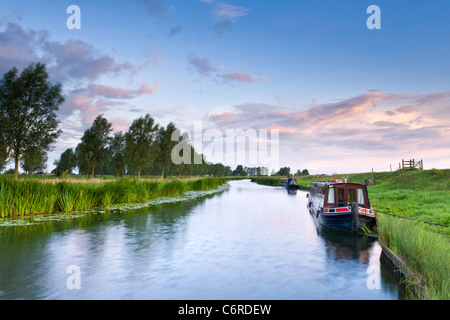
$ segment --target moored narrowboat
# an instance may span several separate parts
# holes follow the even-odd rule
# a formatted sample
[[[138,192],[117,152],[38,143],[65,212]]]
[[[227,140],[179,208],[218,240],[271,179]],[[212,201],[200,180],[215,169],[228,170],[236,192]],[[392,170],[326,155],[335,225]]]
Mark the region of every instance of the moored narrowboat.
[[[340,180],[333,180],[328,182],[315,182],[311,184],[309,192],[307,195],[308,199],[308,208],[314,219],[319,226],[331,229],[356,233],[360,232],[364,225],[371,230],[376,224],[376,217],[373,208],[371,208],[366,186],[364,184],[352,183],[347,183]]]
[[[279,185],[284,187],[291,188],[296,188],[298,187],[297,180],[294,178],[281,178],[280,181]]]

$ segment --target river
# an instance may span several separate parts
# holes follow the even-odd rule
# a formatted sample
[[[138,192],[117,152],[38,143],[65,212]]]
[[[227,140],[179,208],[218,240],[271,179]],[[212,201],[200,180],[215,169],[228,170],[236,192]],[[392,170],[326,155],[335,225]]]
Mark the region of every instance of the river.
[[[375,239],[328,232],[319,232],[306,208],[306,192],[300,191],[289,194],[285,188],[259,185],[246,180],[228,182],[229,188],[216,195],[174,203],[168,203],[125,211],[116,211],[84,214],[73,218],[15,227],[0,227],[0,299],[186,299],[245,300],[352,299],[400,300],[400,288],[380,264],[381,247]]]

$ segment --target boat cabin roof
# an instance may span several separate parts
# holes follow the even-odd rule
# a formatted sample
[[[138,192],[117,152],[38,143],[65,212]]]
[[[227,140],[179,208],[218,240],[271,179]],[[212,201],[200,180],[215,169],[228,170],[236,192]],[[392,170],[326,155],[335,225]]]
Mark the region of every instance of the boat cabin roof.
[[[350,183],[338,181],[319,181],[311,183],[311,185],[318,184],[316,185],[334,186],[338,186],[336,185],[343,186],[363,186],[365,187],[367,185],[360,183]]]
[[[366,207],[370,207],[369,197],[368,196],[366,184],[356,183],[333,182],[327,181],[311,182],[310,193],[311,197],[320,196],[324,198],[324,207],[342,206],[349,205],[353,202],[357,202],[361,206]]]

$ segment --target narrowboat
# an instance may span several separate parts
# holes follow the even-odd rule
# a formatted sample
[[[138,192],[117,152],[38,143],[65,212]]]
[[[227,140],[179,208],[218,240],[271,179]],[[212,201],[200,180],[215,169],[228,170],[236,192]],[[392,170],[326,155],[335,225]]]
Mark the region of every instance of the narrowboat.
[[[298,187],[297,180],[294,178],[281,178],[280,181],[279,185],[284,187],[291,188],[296,188]]]
[[[371,229],[376,225],[376,217],[373,208],[371,208],[366,186],[364,184],[343,182],[342,180],[332,180],[324,182],[315,182],[310,185],[310,189],[307,195],[308,199],[308,208],[317,224],[322,227],[343,231],[356,233],[360,232],[363,225]]]

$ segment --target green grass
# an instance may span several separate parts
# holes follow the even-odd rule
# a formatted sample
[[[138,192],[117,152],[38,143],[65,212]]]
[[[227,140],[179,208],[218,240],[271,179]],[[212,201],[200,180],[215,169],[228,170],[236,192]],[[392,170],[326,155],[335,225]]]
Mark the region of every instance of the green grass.
[[[250,181],[255,182],[259,184],[273,186],[279,186],[280,181],[281,177],[252,177]]]
[[[115,181],[89,183],[60,181],[56,183],[34,179],[15,179],[7,177],[0,177],[0,214],[2,218],[7,217],[46,214],[57,212],[67,212],[85,210],[97,207],[106,207],[114,204],[142,202],[159,197],[169,197],[178,195],[191,190],[205,190],[214,189],[225,183],[228,179],[222,178],[202,178],[186,181],[177,180],[163,181],[155,181],[147,180],[139,182],[125,178]]]
[[[412,296],[412,298],[422,298],[428,300],[450,300],[450,248],[447,239],[442,235],[429,231],[416,222],[408,220],[395,218],[388,215],[378,214],[378,229],[380,242],[388,247],[404,260],[413,271],[423,279],[423,283],[425,290],[422,297],[416,296]]]

